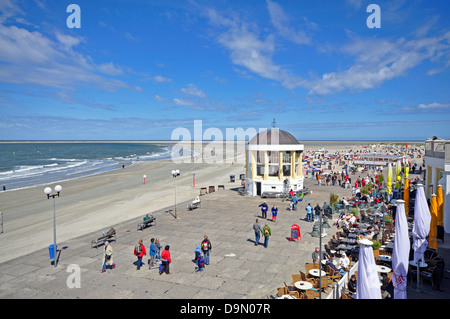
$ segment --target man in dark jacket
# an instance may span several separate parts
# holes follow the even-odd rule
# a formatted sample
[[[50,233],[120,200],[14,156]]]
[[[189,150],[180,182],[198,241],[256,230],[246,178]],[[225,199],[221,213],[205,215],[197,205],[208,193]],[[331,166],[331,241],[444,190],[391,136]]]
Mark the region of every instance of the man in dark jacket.
[[[261,207],[262,217],[262,218],[266,219],[267,217],[268,206],[265,200],[263,203],[258,206],[259,207]]]
[[[201,249],[203,253],[204,257],[204,261],[206,265],[209,265],[210,259],[210,252],[212,248],[212,247],[211,243],[207,235],[206,236],[205,234],[204,239],[201,244]]]

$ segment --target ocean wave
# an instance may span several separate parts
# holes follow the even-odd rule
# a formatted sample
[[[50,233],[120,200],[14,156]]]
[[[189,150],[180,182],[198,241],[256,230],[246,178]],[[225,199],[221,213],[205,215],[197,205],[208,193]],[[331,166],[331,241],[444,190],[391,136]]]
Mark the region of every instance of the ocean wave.
[[[28,149],[36,144],[28,145],[21,144],[15,148],[18,150],[23,147],[20,159],[18,157],[11,159],[10,153],[0,154],[0,166],[4,167],[5,171],[0,171],[0,185],[6,185],[8,191],[12,190],[25,188],[89,176],[121,168],[123,165],[128,166],[133,165],[140,161],[154,161],[166,159],[170,159],[172,146],[168,145],[141,145],[138,152],[132,149],[136,146],[131,144],[125,148],[123,144],[111,145],[98,145],[86,149],[85,144],[76,145],[72,144],[63,147],[59,144],[58,153],[53,146],[51,150],[53,154],[47,157],[41,152],[31,151]],[[13,153],[18,154],[19,150]]]

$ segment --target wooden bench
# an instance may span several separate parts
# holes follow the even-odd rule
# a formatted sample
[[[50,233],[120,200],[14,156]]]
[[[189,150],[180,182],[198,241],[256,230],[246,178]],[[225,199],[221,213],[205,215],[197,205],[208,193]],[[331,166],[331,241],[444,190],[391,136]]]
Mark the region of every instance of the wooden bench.
[[[196,208],[201,207],[201,201],[199,197],[196,197],[192,202],[187,205],[188,210],[191,211]]]
[[[156,227],[156,217],[155,217],[152,215],[147,215],[148,219],[144,220],[140,223],[137,226],[137,230],[142,230],[148,226],[152,225],[150,224],[154,222]]]
[[[112,231],[110,231],[106,234],[96,239],[92,240],[91,244],[91,248],[95,247],[98,248],[99,244],[103,244],[107,241],[114,239],[115,242],[116,240],[116,231],[114,230]]]

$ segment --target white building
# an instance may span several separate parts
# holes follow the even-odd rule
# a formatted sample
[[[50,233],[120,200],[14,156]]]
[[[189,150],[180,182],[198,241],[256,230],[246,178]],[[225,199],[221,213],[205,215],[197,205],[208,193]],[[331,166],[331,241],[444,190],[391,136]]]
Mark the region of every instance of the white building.
[[[433,187],[427,187],[427,198],[431,198],[432,192],[436,193],[437,187],[438,185],[442,185],[443,199],[444,203],[444,217],[443,224],[445,233],[450,233],[450,140],[439,139],[434,137],[433,139],[427,139],[425,142],[425,154],[426,176],[426,185],[433,185]]]
[[[297,139],[289,133],[276,127],[268,130],[260,132],[252,138],[246,146],[246,170],[245,189],[246,193],[253,196],[257,196],[287,192],[291,189],[295,191],[303,189],[302,154],[304,149],[304,145],[299,143]]]

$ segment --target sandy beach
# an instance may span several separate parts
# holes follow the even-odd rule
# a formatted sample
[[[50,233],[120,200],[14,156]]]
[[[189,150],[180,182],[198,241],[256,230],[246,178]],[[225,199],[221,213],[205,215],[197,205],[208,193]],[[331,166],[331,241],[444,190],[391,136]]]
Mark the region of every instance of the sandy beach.
[[[245,171],[244,155],[238,152],[233,163],[175,163],[171,160],[140,162],[132,166],[96,175],[47,185],[53,187],[59,183],[63,188],[61,196],[56,198],[57,242],[62,242],[95,231],[104,231],[117,224],[164,208],[173,209],[175,203],[174,180],[171,174],[172,169],[180,169],[181,175],[176,179],[177,191],[177,202],[179,203],[193,199],[199,195],[201,187],[217,186],[228,183],[230,173],[238,176]],[[3,232],[0,236],[0,263],[46,247],[53,243],[53,199],[48,200],[44,192],[45,185],[31,188],[1,193],[0,209],[3,213]],[[305,151],[317,149],[321,145],[326,145],[326,149],[332,153],[338,150],[345,151],[370,142],[358,142],[341,145],[336,142],[318,144],[305,144]],[[195,188],[193,184],[193,174],[195,174]],[[146,175],[145,185],[143,175]]]
[[[244,172],[244,165],[233,164],[175,163],[170,160],[141,162],[126,168],[91,176],[48,185],[53,188],[59,183],[63,188],[60,197],[56,197],[57,242],[61,242],[97,230],[106,230],[118,223],[156,211],[166,207],[173,210],[175,203],[175,182],[171,174],[172,169],[179,169],[181,174],[176,180],[178,203],[193,199],[199,195],[201,187],[217,186],[228,182],[230,173],[237,175]],[[45,185],[31,188],[1,193],[1,202],[0,209],[3,213],[3,234],[0,234],[0,263],[48,246],[53,243],[53,199],[48,200],[44,192]],[[195,174],[195,188],[193,184],[193,174]],[[146,175],[145,185],[143,175]]]

